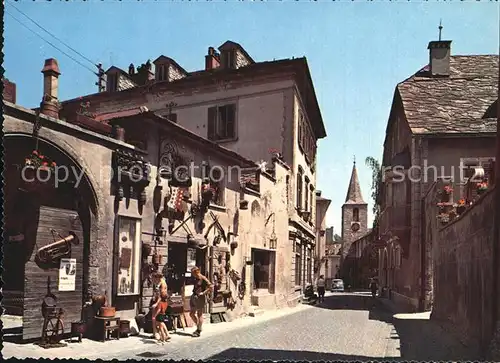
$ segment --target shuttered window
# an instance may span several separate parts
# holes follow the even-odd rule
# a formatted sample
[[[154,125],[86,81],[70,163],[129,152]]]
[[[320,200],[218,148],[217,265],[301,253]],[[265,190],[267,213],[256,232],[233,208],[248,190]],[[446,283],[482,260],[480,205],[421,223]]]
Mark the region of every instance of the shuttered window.
[[[236,104],[227,104],[229,105],[210,107],[208,110],[208,125],[207,136],[209,140],[216,141],[221,141],[234,139],[236,136]]]

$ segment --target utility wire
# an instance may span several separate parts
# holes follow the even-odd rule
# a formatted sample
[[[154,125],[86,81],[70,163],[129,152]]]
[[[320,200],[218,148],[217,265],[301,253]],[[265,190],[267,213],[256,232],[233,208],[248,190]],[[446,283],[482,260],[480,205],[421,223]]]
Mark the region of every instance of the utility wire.
[[[9,1],[7,3],[29,20],[39,28],[49,35],[51,36],[63,44],[74,52],[79,55],[84,59],[91,63],[91,64],[95,66],[97,64],[76,50],[59,38],[47,30],[26,14]]]
[[[9,15],[10,16],[21,25],[27,29],[53,47],[74,61],[91,72],[92,74],[96,75],[95,71],[91,69],[87,66],[83,64],[79,61],[56,46],[55,45],[44,38],[39,34],[30,28],[25,25],[25,24],[15,17],[5,9],[5,13]]]

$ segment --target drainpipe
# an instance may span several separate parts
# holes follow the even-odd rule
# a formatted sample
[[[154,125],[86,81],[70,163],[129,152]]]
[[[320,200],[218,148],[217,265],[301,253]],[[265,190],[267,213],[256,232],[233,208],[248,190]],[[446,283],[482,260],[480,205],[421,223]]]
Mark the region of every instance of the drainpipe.
[[[497,110],[497,138],[496,142],[495,175],[495,189],[496,223],[494,223],[493,257],[492,259],[493,275],[493,286],[492,303],[493,309],[492,313],[493,325],[493,335],[494,337],[499,316],[499,290],[500,267],[499,263],[500,227],[500,73],[499,71],[498,86],[497,93],[498,91]]]

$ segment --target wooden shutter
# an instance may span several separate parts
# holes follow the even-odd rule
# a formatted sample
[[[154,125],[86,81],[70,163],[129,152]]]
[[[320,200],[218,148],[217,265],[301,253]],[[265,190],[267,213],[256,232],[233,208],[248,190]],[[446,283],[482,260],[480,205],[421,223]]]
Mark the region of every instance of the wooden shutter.
[[[213,141],[216,140],[216,132],[217,112],[217,107],[210,107],[208,110],[207,131],[207,135],[208,139]]]
[[[275,281],[276,257],[276,252],[272,250],[269,254],[270,261],[269,266],[269,293],[274,294],[275,292]]]
[[[235,104],[231,104],[226,106],[226,130],[225,134],[227,138],[235,138],[236,134],[235,126],[236,124],[236,106]]]

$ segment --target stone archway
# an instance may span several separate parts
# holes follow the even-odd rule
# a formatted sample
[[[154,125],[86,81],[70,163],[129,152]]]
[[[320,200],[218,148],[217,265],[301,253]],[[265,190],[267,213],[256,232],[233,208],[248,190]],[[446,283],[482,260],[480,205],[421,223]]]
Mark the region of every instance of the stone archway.
[[[18,271],[11,266],[11,273],[18,276],[10,279],[10,291],[23,293],[10,303],[14,312],[20,303],[24,306],[20,312],[25,318],[23,324],[23,339],[31,339],[40,334],[39,319],[40,302],[32,303],[30,297],[33,292],[45,295],[47,289],[44,285],[57,290],[57,267],[52,266],[46,269],[35,270],[34,256],[39,248],[54,241],[66,237],[67,230],[74,230],[80,240],[80,246],[72,247],[82,263],[76,268],[81,284],[77,283],[79,293],[74,295],[77,299],[66,304],[75,305],[75,310],[80,310],[84,299],[88,298],[90,282],[90,252],[97,243],[98,237],[100,208],[98,196],[100,192],[89,170],[71,146],[62,144],[56,136],[51,138],[39,137],[37,149],[46,156],[82,176],[78,185],[61,184],[36,192],[23,188],[27,184],[21,178],[21,171],[24,167],[25,159],[35,148],[35,141],[30,134],[22,133],[8,133],[4,135],[5,210],[6,220],[5,230],[7,234],[18,231],[17,236],[22,236],[23,249],[13,245],[9,253],[13,260],[18,261]],[[58,226],[53,230],[52,237],[40,235],[40,227],[51,231],[51,226]],[[63,211],[61,215],[53,215],[54,211]],[[19,256],[11,253],[15,250],[21,251]],[[63,194],[66,198],[58,198]],[[20,280],[21,271],[23,276]],[[38,299],[38,294],[34,300]]]

